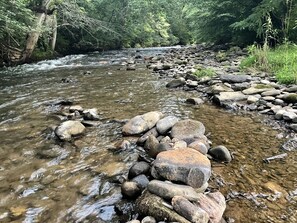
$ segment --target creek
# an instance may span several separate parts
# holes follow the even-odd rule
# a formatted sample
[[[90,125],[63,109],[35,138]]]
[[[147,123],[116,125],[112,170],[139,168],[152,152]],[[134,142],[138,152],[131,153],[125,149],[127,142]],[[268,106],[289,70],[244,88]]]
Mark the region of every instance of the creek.
[[[234,159],[231,163],[223,164],[212,162],[213,172],[210,187],[221,191],[227,199],[227,209],[224,216],[229,222],[297,222],[297,179],[296,175],[297,151],[290,151],[285,159],[265,163],[262,159],[283,153],[280,148],[285,139],[280,139],[281,131],[266,124],[267,117],[251,113],[235,114],[206,103],[198,107],[184,103],[187,98],[195,96],[195,92],[187,92],[179,90],[168,90],[165,86],[169,79],[156,77],[140,62],[135,71],[127,71],[121,64],[138,54],[142,57],[163,54],[168,48],[151,48],[153,49],[113,51],[83,55],[68,56],[64,58],[0,70],[0,222],[119,222],[123,218],[116,213],[115,206],[121,199],[120,186],[114,179],[127,172],[135,153],[136,148],[119,153],[109,150],[110,145],[121,139],[121,121],[149,111],[160,111],[168,115],[174,115],[181,118],[191,118],[203,122],[213,145],[223,144],[233,153]],[[97,108],[102,119],[98,126],[88,128],[86,134],[72,143],[59,144],[53,135],[52,128],[61,122],[56,114],[61,108],[59,102],[69,100],[86,108]]]

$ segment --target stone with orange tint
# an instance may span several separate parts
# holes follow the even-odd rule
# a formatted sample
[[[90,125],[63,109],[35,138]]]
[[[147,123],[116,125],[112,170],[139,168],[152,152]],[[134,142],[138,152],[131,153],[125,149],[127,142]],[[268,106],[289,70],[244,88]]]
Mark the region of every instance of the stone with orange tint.
[[[176,182],[182,182],[191,186],[195,188],[199,188],[203,185],[209,180],[211,173],[211,166],[210,162],[206,156],[195,150],[190,148],[181,149],[173,150],[162,152],[158,154],[152,168],[158,173],[158,175],[168,180]]]

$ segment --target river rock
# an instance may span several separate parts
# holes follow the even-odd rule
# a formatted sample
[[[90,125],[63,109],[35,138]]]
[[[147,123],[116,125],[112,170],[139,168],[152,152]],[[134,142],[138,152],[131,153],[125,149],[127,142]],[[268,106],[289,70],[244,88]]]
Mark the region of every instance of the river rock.
[[[59,138],[61,140],[66,141],[70,141],[71,139],[71,137],[76,136],[83,134],[85,130],[85,126],[81,124],[82,123],[78,121],[74,121],[70,120],[71,121],[66,121],[61,124],[55,129],[55,133]]]
[[[149,182],[148,178],[143,174],[142,174],[140,175],[139,175],[133,178],[132,181],[133,182],[137,183],[137,186],[142,190],[143,190],[148,186]]]
[[[83,108],[79,105],[74,105],[69,107],[69,112],[73,112],[77,111],[81,113],[83,112]]]
[[[189,200],[184,197],[180,196],[175,196],[172,200],[172,205],[175,211],[193,223],[208,223],[209,221],[209,216],[207,212],[191,203]]]
[[[85,120],[99,120],[100,118],[98,114],[98,113],[97,109],[93,108],[94,109],[88,109],[83,111],[83,116]]]
[[[148,173],[150,169],[150,165],[147,162],[141,161],[136,163],[130,168],[128,176],[130,179],[135,177],[139,175]]]
[[[214,159],[219,161],[226,162],[231,162],[232,160],[231,154],[230,153],[228,149],[224,146],[220,145],[210,149],[208,152]]]
[[[175,212],[175,211],[171,209],[169,204],[168,204],[161,198],[155,195],[150,193],[146,190],[136,201],[136,211],[140,214],[144,216],[152,216],[158,221],[162,221],[165,219],[169,222],[190,223],[190,221],[189,221]]]
[[[182,140],[188,138],[193,138],[198,137],[205,134],[205,126],[201,122],[189,119],[186,120],[183,120],[176,123],[172,128],[171,133],[171,137],[174,138],[180,139]]]
[[[150,181],[147,188],[149,192],[150,192],[163,198],[168,200],[173,198],[175,196],[182,196],[186,198],[191,201],[197,201],[199,197],[199,195],[192,187],[185,185],[175,184],[170,182],[166,182],[157,180],[153,180],[151,181]]]
[[[137,142],[138,145],[143,145],[150,135],[152,135],[157,138],[158,136],[159,135],[156,127],[155,127],[151,129],[138,139]]]
[[[257,86],[253,86],[249,88],[242,91],[245,95],[250,95],[262,93],[266,91],[274,90],[276,90],[272,88],[267,86],[268,87],[261,88],[257,88]]]
[[[281,120],[283,118],[283,114],[287,112],[286,110],[282,109],[280,110],[278,110],[275,115],[275,119],[277,120]]]
[[[261,93],[262,98],[263,97],[270,96],[276,96],[280,94],[282,92],[279,90],[273,89],[275,90],[264,91],[266,92]]]
[[[224,212],[226,208],[226,202],[224,197],[220,192],[216,192],[214,193],[210,193],[206,195],[204,194],[200,194],[199,193],[200,197],[198,202],[194,202],[196,205],[208,213],[209,217],[209,223],[220,223],[221,220]]]
[[[208,93],[212,94],[212,95],[221,93],[222,92],[234,92],[234,90],[232,88],[228,87],[224,84],[220,83],[210,86],[209,91],[208,89]]]
[[[258,102],[259,101],[259,97],[257,97],[252,95],[247,98],[247,102],[248,104],[252,104]]]
[[[289,103],[297,103],[297,94],[295,93],[287,93],[289,94],[280,95],[279,99],[282,99],[284,102]]]
[[[242,91],[250,87],[251,87],[251,83],[245,82],[243,83],[235,83],[232,87],[233,90],[236,91]]]
[[[146,216],[146,217],[142,219],[141,223],[157,223],[155,218],[151,216]]]
[[[124,135],[137,135],[145,132],[154,127],[159,120],[163,117],[163,114],[160,112],[155,111],[153,112],[149,112],[142,115],[139,115],[133,118],[126,123],[123,127],[122,131]]]
[[[220,76],[221,81],[231,83],[237,83],[250,82],[251,80],[251,76],[247,75],[236,75],[224,74]]]
[[[198,81],[187,80],[186,83],[187,86],[192,87],[197,87],[198,85]]]
[[[125,223],[142,223],[138,220],[132,220],[127,222]]]
[[[295,123],[297,122],[297,115],[293,112],[292,112],[287,111],[283,113],[283,119],[287,121],[291,121]]]
[[[157,138],[152,135],[150,135],[146,141],[145,144],[144,148],[148,151],[148,154],[152,157],[154,157],[159,153],[157,148],[159,144],[159,142]]]
[[[271,96],[264,96],[266,97],[262,97],[262,99],[268,102],[271,102],[275,100],[275,97]]]
[[[288,151],[296,151],[297,149],[297,138],[292,138],[294,139],[291,139],[284,143],[281,147],[283,150]]]
[[[121,191],[123,195],[129,198],[134,198],[140,195],[141,193],[141,189],[136,182],[128,181],[127,181],[123,183],[121,187]]]
[[[211,166],[210,162],[206,156],[195,150],[190,148],[182,149],[173,150],[162,152],[158,154],[152,168],[157,172],[159,176],[161,176],[166,179],[171,181],[182,182],[191,186],[195,188],[199,188],[209,180],[211,172]]]
[[[174,150],[177,149],[182,149],[187,148],[187,143],[185,141],[177,139],[174,138],[172,141],[173,145],[174,146],[172,146]]]
[[[188,147],[194,149],[198,151],[204,155],[206,155],[208,152],[208,148],[204,143],[199,140],[197,140],[193,142],[188,145]]]
[[[297,92],[297,85],[294,85],[290,87],[284,89],[286,92],[293,93]]]
[[[177,117],[173,116],[168,116],[158,121],[156,125],[157,130],[160,134],[164,134],[170,130],[179,120]]]
[[[204,101],[200,98],[189,98],[186,100],[186,104],[187,103],[195,105],[199,105],[204,103]]]
[[[222,104],[222,103],[238,101],[246,100],[249,97],[244,94],[240,92],[222,92],[218,95],[215,95],[213,99],[215,103]]]
[[[182,87],[186,83],[184,79],[176,79],[171,81],[165,86],[168,88],[175,88]]]

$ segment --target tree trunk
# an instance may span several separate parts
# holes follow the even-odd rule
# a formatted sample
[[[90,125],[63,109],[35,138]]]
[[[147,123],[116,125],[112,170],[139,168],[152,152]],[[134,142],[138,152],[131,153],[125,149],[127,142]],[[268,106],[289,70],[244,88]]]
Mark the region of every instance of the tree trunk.
[[[36,20],[35,25],[33,28],[32,32],[28,34],[28,36],[25,48],[22,55],[21,61],[24,62],[31,57],[32,54],[40,35],[42,27],[46,17],[46,12],[48,8],[48,6],[52,0],[43,0],[42,2],[42,6],[45,10],[45,12],[39,13],[36,14]]]
[[[53,33],[51,41],[51,48],[54,52],[55,49],[57,37],[57,19],[55,13],[53,16],[53,25],[52,27]]]

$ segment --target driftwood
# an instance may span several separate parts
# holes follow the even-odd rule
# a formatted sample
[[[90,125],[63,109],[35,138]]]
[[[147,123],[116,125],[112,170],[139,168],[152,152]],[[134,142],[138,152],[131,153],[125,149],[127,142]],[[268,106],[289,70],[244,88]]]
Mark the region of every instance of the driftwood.
[[[270,161],[278,159],[283,159],[289,154],[286,153],[284,153],[282,154],[270,157],[263,159],[264,162],[269,163],[270,163]]]

